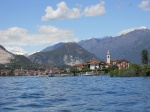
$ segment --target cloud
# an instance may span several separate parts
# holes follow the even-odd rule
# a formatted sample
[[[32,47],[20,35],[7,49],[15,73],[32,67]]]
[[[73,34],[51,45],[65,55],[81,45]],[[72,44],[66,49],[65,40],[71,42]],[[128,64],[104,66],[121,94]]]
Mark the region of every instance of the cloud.
[[[61,41],[62,42],[66,42],[75,40],[77,40],[73,38],[74,34],[73,31],[72,31],[68,29],[62,29],[52,26],[48,25],[50,26],[39,26],[38,29],[38,33],[36,34],[29,34],[27,30],[22,28],[17,27],[13,27],[5,30],[0,30],[0,40],[1,38],[0,44],[3,45],[14,45],[21,46],[32,45],[36,45],[48,43],[53,44],[57,43]]]
[[[81,16],[80,13],[80,9],[76,8],[69,9],[65,2],[61,2],[57,4],[57,9],[55,10],[51,7],[49,6],[45,9],[46,15],[42,17],[43,22],[44,21],[51,20],[55,20],[60,19],[60,20],[68,18],[77,18]]]
[[[58,20],[71,19],[75,18],[79,18],[83,16],[98,16],[104,14],[106,12],[105,9],[105,3],[106,2],[102,1],[101,2],[95,5],[87,7],[83,10],[83,11],[82,13],[80,8],[68,8],[67,4],[65,2],[61,2],[57,4],[57,9],[55,10],[50,6],[48,6],[45,10],[46,14],[42,17],[42,21],[47,21]]]
[[[105,3],[106,2],[102,1],[100,3],[94,6],[86,7],[83,12],[83,15],[86,16],[98,16],[106,13],[105,6],[104,7]]]
[[[148,11],[150,11],[150,5],[149,7],[150,3],[150,0],[142,0],[140,4],[137,6],[143,10]]]

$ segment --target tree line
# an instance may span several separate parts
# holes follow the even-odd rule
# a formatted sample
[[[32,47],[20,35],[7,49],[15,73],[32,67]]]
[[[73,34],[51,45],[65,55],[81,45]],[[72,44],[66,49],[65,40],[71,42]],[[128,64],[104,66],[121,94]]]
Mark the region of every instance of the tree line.
[[[122,69],[118,70],[119,69],[111,70],[110,72],[110,76],[115,77],[113,76],[125,77],[140,76],[150,76],[150,68],[149,61],[150,63],[149,57],[148,50],[144,49],[143,51],[142,49],[141,55],[141,59],[142,65],[136,64],[130,64],[130,67],[126,69]]]

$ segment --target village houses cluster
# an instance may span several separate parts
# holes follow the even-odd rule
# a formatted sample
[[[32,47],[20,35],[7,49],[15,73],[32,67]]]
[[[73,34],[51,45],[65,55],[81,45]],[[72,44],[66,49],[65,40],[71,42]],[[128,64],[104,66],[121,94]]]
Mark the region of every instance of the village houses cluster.
[[[62,70],[56,67],[52,67],[45,69],[33,70],[29,70],[21,68],[22,69],[16,69],[12,71],[10,70],[5,69],[0,71],[0,74],[3,75],[13,75],[17,76],[24,75],[38,75],[36,76],[40,75],[44,75],[52,73],[57,74],[59,74],[63,72],[68,71],[68,69]]]
[[[109,50],[107,52],[106,58],[107,56],[107,61],[106,62],[104,61],[99,61],[94,59],[86,62],[85,63],[75,64],[74,66],[79,70],[81,70],[85,68],[86,67],[87,67],[91,70],[100,69],[102,70],[104,68],[108,68],[108,67],[113,65],[114,66],[118,67],[118,69],[125,68],[129,68],[129,61],[128,61],[124,59],[120,60],[122,59],[114,59],[116,60],[112,59],[111,60],[111,56]]]
[[[93,60],[95,59],[85,62],[86,63],[81,63],[73,65],[79,70],[79,71],[85,68],[86,67],[90,69],[91,70],[100,69],[102,70],[103,68],[107,68],[112,65],[119,67],[117,68],[119,69],[124,68],[128,68],[129,66],[129,61],[123,59],[123,60],[118,59],[114,60],[111,60],[111,56],[109,50],[108,51],[106,57],[107,55],[107,61],[105,61],[107,62],[103,61]],[[70,70],[71,69],[67,68],[63,70],[58,69],[60,68],[55,67],[51,67],[46,69],[32,70],[27,70],[22,68],[20,69],[16,69],[12,71],[10,70],[5,69],[0,71],[0,74],[3,75],[7,75],[11,74],[16,75],[38,75],[53,74],[60,74],[64,72],[70,72]]]

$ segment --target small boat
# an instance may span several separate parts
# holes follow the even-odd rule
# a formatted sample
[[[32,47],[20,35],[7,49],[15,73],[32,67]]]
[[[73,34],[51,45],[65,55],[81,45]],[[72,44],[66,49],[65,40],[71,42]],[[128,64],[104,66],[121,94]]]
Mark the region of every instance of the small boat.
[[[49,73],[48,76],[51,77],[55,77],[55,75],[51,73]]]
[[[85,73],[81,75],[83,76],[94,76],[94,73],[92,72],[85,72]]]
[[[37,75],[37,77],[44,77],[44,75],[39,75],[41,74]]]

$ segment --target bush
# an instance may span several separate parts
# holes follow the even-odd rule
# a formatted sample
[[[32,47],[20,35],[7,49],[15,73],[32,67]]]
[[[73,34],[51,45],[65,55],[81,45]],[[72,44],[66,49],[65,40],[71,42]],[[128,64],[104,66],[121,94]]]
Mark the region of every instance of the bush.
[[[111,77],[115,76],[116,77],[129,77],[136,76],[136,74],[134,70],[135,69],[129,68],[125,69],[123,69],[111,71],[110,74]]]
[[[150,76],[150,65],[143,65],[141,68],[141,74],[144,76]]]
[[[122,77],[131,77],[136,76],[136,73],[134,69],[132,68],[128,68],[126,69],[122,69],[120,70],[120,74],[118,74]]]
[[[109,73],[110,76],[112,77],[116,76],[115,77],[119,76],[119,70],[111,70]]]
[[[145,65],[141,67],[140,65],[136,64],[131,64],[129,68],[125,69],[115,70],[111,70],[109,74],[110,74],[111,77],[115,77],[113,76],[118,77],[118,76],[121,77],[128,77],[143,76],[150,76],[150,65]]]
[[[141,70],[142,72],[141,67],[139,64],[131,64],[130,67],[130,69],[133,69],[135,73],[134,76],[141,76]]]

